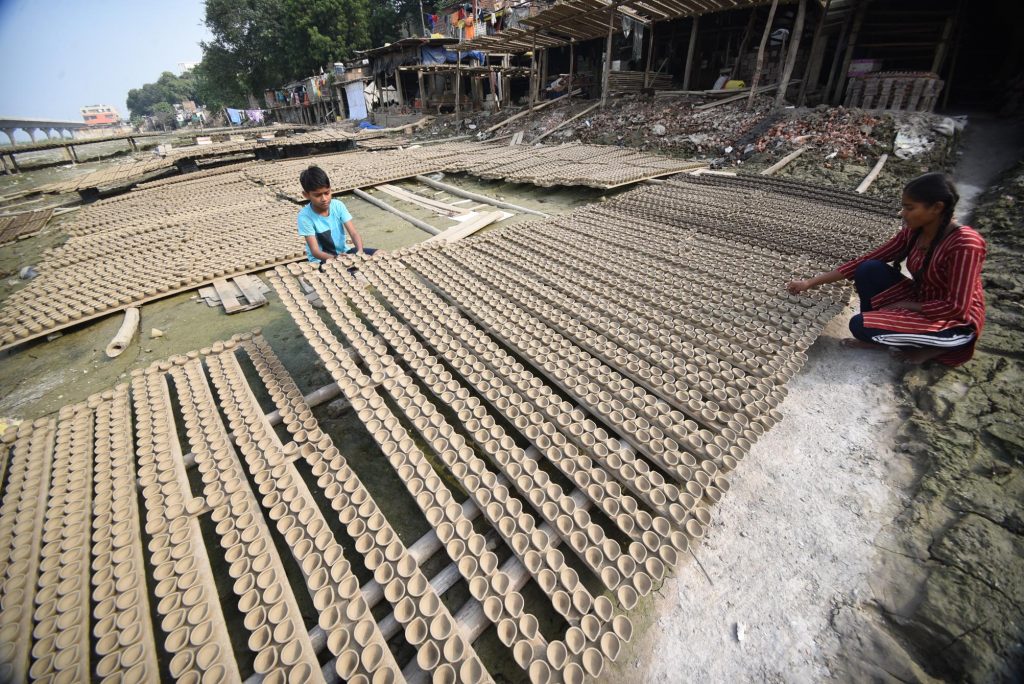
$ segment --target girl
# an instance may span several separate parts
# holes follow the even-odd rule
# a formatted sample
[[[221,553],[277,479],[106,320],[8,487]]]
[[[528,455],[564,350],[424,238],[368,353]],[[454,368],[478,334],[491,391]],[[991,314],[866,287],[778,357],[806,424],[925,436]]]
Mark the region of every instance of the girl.
[[[797,294],[824,284],[853,278],[860,301],[860,312],[848,324],[855,339],[843,341],[846,346],[898,350],[900,358],[912,363],[921,363],[933,359],[950,366],[961,365],[971,358],[984,324],[985,309],[981,272],[986,253],[986,242],[973,228],[957,224],[952,217],[959,196],[950,178],[943,173],[929,173],[908,182],[902,196],[903,228],[884,245],[829,272],[807,279],[790,281],[787,288],[790,293]],[[901,275],[900,266],[905,258],[911,278]]]

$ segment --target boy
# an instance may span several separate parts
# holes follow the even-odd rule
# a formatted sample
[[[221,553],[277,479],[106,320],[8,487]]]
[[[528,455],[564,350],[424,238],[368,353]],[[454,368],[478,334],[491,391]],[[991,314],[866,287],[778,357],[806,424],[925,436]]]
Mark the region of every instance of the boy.
[[[300,174],[300,183],[303,189],[303,197],[310,202],[300,210],[297,221],[299,235],[305,239],[308,260],[318,264],[322,267],[323,263],[342,254],[364,253],[368,255],[375,253],[376,249],[364,248],[361,237],[355,228],[351,214],[340,200],[332,199],[330,181],[325,171],[317,166],[311,166]]]

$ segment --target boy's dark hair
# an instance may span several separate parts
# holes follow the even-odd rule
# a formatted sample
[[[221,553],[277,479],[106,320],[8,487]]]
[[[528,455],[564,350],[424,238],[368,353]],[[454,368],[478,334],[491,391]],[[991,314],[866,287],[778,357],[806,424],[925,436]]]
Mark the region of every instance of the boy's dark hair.
[[[331,184],[328,176],[322,168],[314,165],[307,168],[300,175],[300,184],[305,192],[312,192],[321,188],[330,187]]]

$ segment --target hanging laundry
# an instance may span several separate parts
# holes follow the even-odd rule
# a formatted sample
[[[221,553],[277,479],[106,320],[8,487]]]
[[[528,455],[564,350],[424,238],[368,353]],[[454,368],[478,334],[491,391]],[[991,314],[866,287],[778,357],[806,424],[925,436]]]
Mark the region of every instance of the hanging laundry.
[[[262,110],[258,109],[253,109],[244,111],[249,120],[255,123],[262,123],[264,120],[264,114]]]
[[[639,65],[642,59],[643,49],[644,25],[638,22],[637,22],[634,33],[632,49],[632,59],[635,65]]]
[[[242,121],[242,110],[229,108],[226,108],[227,115],[230,121],[234,125],[241,125]]]

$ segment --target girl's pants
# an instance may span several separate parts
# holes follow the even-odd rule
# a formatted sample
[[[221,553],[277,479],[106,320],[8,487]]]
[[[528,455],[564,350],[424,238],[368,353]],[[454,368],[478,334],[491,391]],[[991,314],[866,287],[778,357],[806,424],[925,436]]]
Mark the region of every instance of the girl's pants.
[[[871,305],[871,299],[906,278],[892,266],[877,260],[868,260],[861,263],[854,272],[854,282],[860,302],[861,313],[852,317],[849,324],[850,330],[854,337],[860,340],[895,347],[931,347],[954,348],[969,343],[975,336],[974,330],[969,326],[965,326],[930,332],[904,332],[879,328],[869,328],[864,325],[863,313],[874,310]]]

